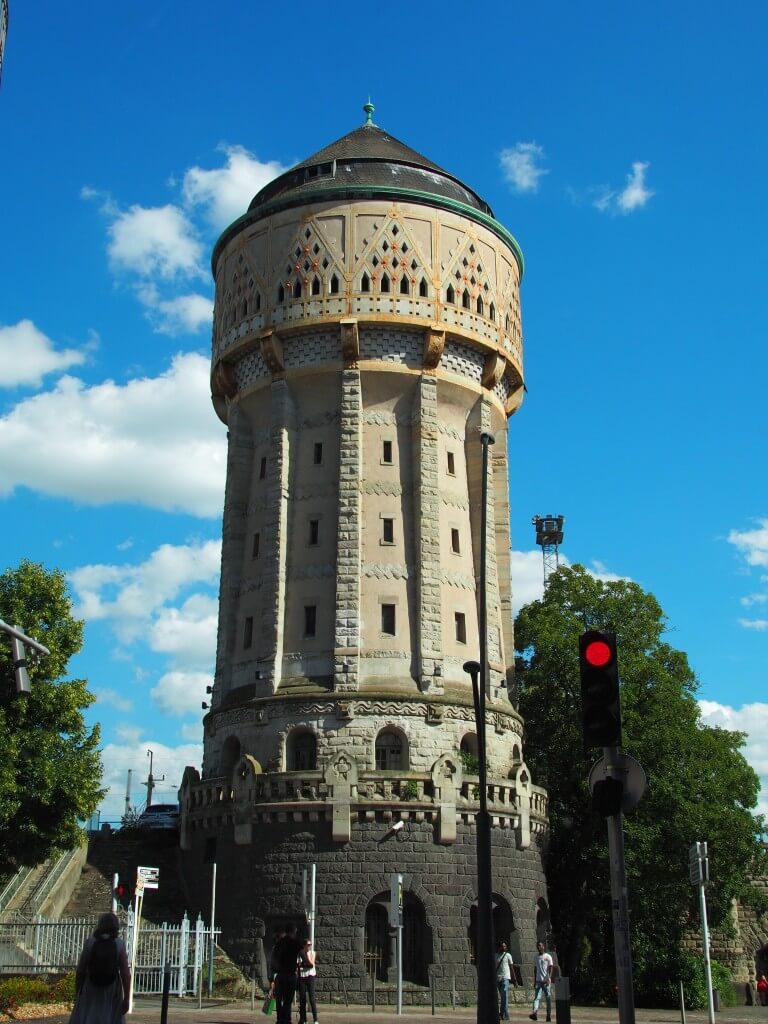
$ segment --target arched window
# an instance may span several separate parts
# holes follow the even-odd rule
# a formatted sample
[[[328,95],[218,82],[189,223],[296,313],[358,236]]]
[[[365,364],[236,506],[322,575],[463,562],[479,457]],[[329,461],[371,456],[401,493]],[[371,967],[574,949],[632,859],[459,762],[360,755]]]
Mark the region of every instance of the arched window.
[[[222,748],[221,761],[221,775],[226,778],[230,777],[241,756],[241,747],[239,739],[234,736],[229,736],[225,741]]]
[[[429,964],[433,962],[433,950],[432,929],[428,923],[424,905],[411,891],[406,890],[403,894],[402,970],[403,980],[418,985],[427,985],[429,980]],[[373,897],[365,910],[364,962],[367,974],[381,981],[391,980],[392,972],[396,967],[393,955],[394,945],[390,940],[389,916],[387,910],[390,900],[390,892],[382,892]]]
[[[482,296],[478,296],[476,305],[477,313],[478,315],[482,316],[484,312],[484,305],[483,301]]]
[[[361,279],[361,291],[366,293],[370,292],[370,279],[368,273],[364,272]]]
[[[297,278],[294,285],[293,290],[293,297],[297,299],[302,297],[302,288],[301,279]]]
[[[496,316],[495,305],[491,301],[489,309],[489,319],[495,321]]]
[[[404,273],[401,278],[399,288],[400,293],[406,295],[410,295],[410,283],[407,274]]]
[[[404,748],[403,736],[393,729],[384,729],[377,735],[375,743],[375,765],[377,770],[391,771],[405,769],[407,765],[407,759]]]
[[[386,273],[382,275],[380,283],[380,291],[383,293],[389,293],[390,289],[390,281],[388,276]]]
[[[317,742],[314,733],[305,729],[291,731],[288,737],[286,755],[287,771],[304,771],[317,769]]]
[[[255,297],[255,310],[258,312],[261,308],[261,299],[260,292],[257,291]]]
[[[508,335],[510,332],[510,318],[508,314],[507,314],[505,318],[505,331]]]
[[[311,290],[311,294],[314,296],[320,295],[321,287],[319,277],[315,276],[312,281]]]
[[[451,304],[455,304],[455,292],[453,286],[449,284],[446,291],[446,302]]]
[[[247,317],[248,311],[248,302],[245,298],[242,303],[241,312],[241,319]]]
[[[464,289],[462,296],[462,306],[466,309],[470,309],[470,296],[468,290]]]
[[[428,285],[426,279],[422,277],[419,287],[419,291],[420,297],[428,297]]]
[[[285,291],[284,287],[281,283],[278,289],[278,303],[283,303],[285,299]]]
[[[335,273],[331,276],[330,283],[330,294],[338,294],[339,290],[339,279]]]

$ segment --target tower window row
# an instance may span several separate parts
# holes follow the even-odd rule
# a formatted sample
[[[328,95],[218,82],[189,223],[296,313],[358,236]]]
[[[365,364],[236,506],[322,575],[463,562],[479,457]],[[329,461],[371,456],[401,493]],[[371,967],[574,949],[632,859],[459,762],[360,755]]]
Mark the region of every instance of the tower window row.
[[[384,637],[397,637],[397,605],[390,602],[385,602],[380,605],[380,634]],[[314,604],[303,605],[303,635],[307,640],[317,637],[318,623],[318,606]],[[454,612],[454,638],[458,644],[466,644],[467,640],[466,614],[462,612]],[[249,616],[244,619],[243,638],[243,649],[249,649],[253,646],[254,632],[254,621],[253,616]]]

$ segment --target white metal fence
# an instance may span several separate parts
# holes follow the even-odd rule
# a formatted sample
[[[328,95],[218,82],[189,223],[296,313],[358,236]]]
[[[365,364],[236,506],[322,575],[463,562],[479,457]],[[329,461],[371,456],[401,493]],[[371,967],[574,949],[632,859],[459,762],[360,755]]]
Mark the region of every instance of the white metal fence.
[[[150,994],[162,992],[164,964],[169,963],[171,970],[171,992],[180,996],[197,993],[197,984],[210,949],[211,931],[200,915],[192,925],[186,913],[180,924],[155,925],[142,921],[139,932],[134,981],[134,992]],[[30,922],[18,921],[0,924],[0,974],[37,973],[63,973],[74,969],[85,941],[98,924],[95,918],[49,920],[38,918]],[[135,930],[132,909],[124,917],[124,931],[130,959]],[[214,939],[220,935],[219,929],[215,929]]]

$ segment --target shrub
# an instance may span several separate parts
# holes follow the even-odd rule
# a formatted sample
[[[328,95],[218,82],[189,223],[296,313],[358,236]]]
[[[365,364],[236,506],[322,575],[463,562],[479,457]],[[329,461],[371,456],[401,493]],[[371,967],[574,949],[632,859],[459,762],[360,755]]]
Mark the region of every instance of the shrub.
[[[14,976],[0,980],[0,1012],[5,1013],[25,1004],[32,1003],[64,1002],[69,1003],[74,1001],[75,978],[74,971],[52,980],[45,977]]]
[[[407,780],[401,790],[401,798],[404,800],[416,799],[418,795],[418,788],[416,780]]]
[[[479,756],[469,751],[463,750],[459,755],[465,772],[470,775],[477,775],[479,772]]]

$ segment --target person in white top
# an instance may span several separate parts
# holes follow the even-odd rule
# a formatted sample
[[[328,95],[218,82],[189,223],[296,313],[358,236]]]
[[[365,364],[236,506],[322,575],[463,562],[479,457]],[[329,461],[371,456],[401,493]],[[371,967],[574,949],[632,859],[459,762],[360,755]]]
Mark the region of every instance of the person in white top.
[[[513,960],[506,943],[501,941],[496,956],[496,973],[500,1004],[499,1014],[501,1020],[509,1020],[508,1003],[508,993],[512,975]]]
[[[307,1024],[307,997],[309,997],[310,1006],[312,1011],[314,1024],[318,1024],[318,1019],[315,990],[316,965],[316,956],[310,939],[306,939],[299,955],[298,966],[299,1012],[299,1024]]]
[[[551,987],[553,968],[553,958],[545,949],[544,942],[538,942],[537,947],[537,955],[534,959],[534,995],[532,1012],[529,1016],[531,1020],[538,1020],[537,1013],[542,994],[544,995],[546,1002],[546,1020],[551,1022]]]

